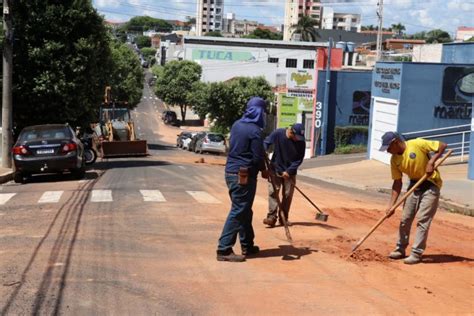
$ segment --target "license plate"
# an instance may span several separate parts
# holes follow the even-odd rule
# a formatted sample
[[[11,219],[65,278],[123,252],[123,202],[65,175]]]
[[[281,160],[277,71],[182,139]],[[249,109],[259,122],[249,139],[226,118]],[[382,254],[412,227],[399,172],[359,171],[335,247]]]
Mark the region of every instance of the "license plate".
[[[52,154],[54,153],[54,149],[40,149],[42,150],[37,150],[37,152],[36,153],[40,155],[47,154]]]

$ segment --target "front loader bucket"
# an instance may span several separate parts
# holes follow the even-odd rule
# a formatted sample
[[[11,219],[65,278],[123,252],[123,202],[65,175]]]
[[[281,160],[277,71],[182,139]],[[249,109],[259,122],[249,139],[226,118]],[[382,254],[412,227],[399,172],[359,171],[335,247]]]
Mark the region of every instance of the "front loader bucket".
[[[148,155],[148,149],[146,140],[137,140],[133,141],[106,141],[102,142],[102,158],[118,157],[135,156],[144,156]]]

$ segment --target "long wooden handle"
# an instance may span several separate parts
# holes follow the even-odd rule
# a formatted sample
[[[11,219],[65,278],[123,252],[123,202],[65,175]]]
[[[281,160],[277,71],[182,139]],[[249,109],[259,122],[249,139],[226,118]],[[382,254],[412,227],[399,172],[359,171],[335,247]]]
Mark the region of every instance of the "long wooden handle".
[[[420,178],[412,188],[404,194],[402,198],[390,208],[390,212],[394,210],[399,206],[430,176],[426,174],[421,178]],[[389,216],[388,214],[385,214],[371,229],[366,235],[361,238],[358,242],[352,249],[350,256],[359,248],[362,244]],[[448,150],[444,156],[439,160],[435,164],[435,170],[452,154],[452,150]]]
[[[293,183],[296,190],[309,202],[312,206],[316,208],[319,213],[324,214],[324,212],[320,210],[320,208],[301,190],[296,186],[297,185]]]
[[[285,229],[285,233],[288,241],[291,245],[293,241],[288,225],[285,215],[284,213],[283,215],[283,208],[279,197],[279,193],[273,181],[273,176],[269,159],[267,154],[265,151],[265,156],[264,158],[265,164],[269,173],[269,182],[271,183],[274,193],[276,196],[277,205],[278,205],[280,219],[283,223]]]

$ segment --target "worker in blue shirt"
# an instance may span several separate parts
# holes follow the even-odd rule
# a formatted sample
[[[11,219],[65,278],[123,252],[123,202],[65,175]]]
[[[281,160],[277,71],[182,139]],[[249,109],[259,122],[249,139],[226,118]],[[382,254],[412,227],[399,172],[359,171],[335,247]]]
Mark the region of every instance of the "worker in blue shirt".
[[[304,133],[304,126],[298,122],[290,127],[277,129],[268,136],[264,142],[264,147],[266,151],[273,144],[273,153],[271,161],[271,169],[270,175],[277,191],[276,193],[270,182],[269,187],[269,210],[267,216],[263,221],[264,224],[274,228],[278,217],[278,210],[277,196],[278,192],[282,190],[282,196],[281,203],[283,210],[282,210],[288,224],[291,225],[288,219],[289,212],[295,187],[297,170],[303,161],[306,147]],[[282,226],[282,220],[280,217],[279,222]]]
[[[266,102],[262,98],[252,97],[247,104],[246,110],[242,118],[234,123],[231,129],[229,150],[225,170],[225,178],[232,205],[218,243],[217,256],[218,261],[240,262],[245,261],[245,256],[259,253],[259,247],[254,244],[254,231],[252,225],[253,212],[252,207],[256,191],[258,171],[262,171],[263,178],[268,177],[265,167],[262,130],[265,124],[265,116]],[[232,252],[238,234],[242,250],[242,256]]]

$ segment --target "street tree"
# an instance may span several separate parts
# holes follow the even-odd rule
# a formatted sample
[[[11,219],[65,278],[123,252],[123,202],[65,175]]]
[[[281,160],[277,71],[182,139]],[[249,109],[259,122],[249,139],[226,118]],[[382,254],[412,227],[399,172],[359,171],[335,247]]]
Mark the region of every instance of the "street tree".
[[[406,29],[406,28],[403,24],[399,23],[395,24],[392,24],[391,27],[392,32],[393,30],[394,35],[396,35],[400,37],[404,34],[403,33]]]
[[[426,42],[429,43],[443,43],[452,42],[452,40],[448,32],[445,31],[440,29],[435,29],[426,33]]]
[[[149,59],[155,56],[156,52],[156,49],[149,47],[145,47],[140,50],[143,57],[144,58],[148,60]]]
[[[151,38],[147,36],[140,35],[136,37],[135,38],[134,40],[138,48],[141,49],[145,47],[151,47]]]
[[[304,15],[299,19],[297,24],[291,27],[291,31],[292,35],[295,34],[300,34],[301,36],[302,41],[311,42],[316,42],[319,36],[315,28],[316,25],[317,27],[318,22],[314,19],[307,15]]]
[[[270,31],[271,30],[258,28],[245,37],[244,35],[244,38],[255,39],[259,39],[278,40],[282,40],[283,38],[282,34]]]
[[[223,37],[223,36],[220,31],[209,31],[211,32],[207,32],[205,35],[205,36],[214,37]]]
[[[161,70],[157,71],[157,77],[155,89],[157,96],[170,105],[180,106],[182,121],[185,121],[186,112],[188,104],[188,93],[192,88],[194,83],[200,80],[202,69],[200,65],[191,61],[171,61],[164,66]]]
[[[137,16],[129,20],[129,21],[121,28],[127,32],[135,32],[140,33],[151,30],[161,32],[172,32],[172,25],[164,20],[151,17],[147,16]]]
[[[51,0],[18,0],[12,2],[11,10],[15,23],[13,69],[13,93],[14,107],[13,111],[14,127],[21,128],[28,125],[58,122],[65,122],[82,125],[96,118],[96,111],[101,101],[109,70],[111,55],[110,43],[111,37],[103,23],[103,19],[92,6],[90,1],[63,0],[59,2]]]

